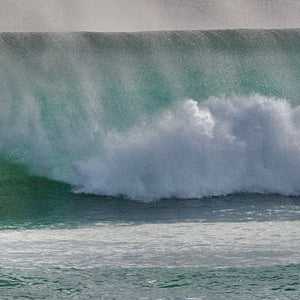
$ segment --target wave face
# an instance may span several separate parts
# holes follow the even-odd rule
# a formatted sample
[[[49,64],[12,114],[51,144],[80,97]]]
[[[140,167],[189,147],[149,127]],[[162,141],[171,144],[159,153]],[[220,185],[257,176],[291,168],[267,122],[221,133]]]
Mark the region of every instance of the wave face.
[[[66,33],[62,34],[30,33],[0,33],[0,152],[3,159],[26,166],[29,171],[37,175],[71,184],[77,192],[111,195],[123,194],[131,198],[146,200],[172,196],[186,198],[220,195],[238,192],[278,193],[288,195],[300,195],[300,84],[300,30],[241,30],[129,33]]]

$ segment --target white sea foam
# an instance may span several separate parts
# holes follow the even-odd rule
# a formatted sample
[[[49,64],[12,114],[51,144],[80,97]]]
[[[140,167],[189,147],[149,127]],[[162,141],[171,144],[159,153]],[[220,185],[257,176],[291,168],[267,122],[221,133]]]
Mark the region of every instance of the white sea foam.
[[[178,101],[174,106],[143,125],[132,129],[126,133],[110,135],[103,140],[104,151],[91,157],[73,162],[76,181],[71,182],[76,185],[77,192],[111,195],[123,194],[135,199],[148,200],[171,196],[187,198],[222,195],[230,193],[244,192],[277,193],[287,195],[300,195],[300,107],[292,107],[287,101],[271,99],[255,95],[250,97],[232,97],[231,99],[211,98],[201,103],[191,100]]]
[[[157,267],[161,268],[176,267],[206,267],[210,268],[239,267],[251,267],[298,264],[300,258],[299,221],[284,221],[279,222],[187,222],[132,224],[128,225],[113,223],[99,223],[93,226],[73,229],[0,230],[1,245],[0,252],[0,264],[15,270],[37,269],[46,273],[55,268],[73,268],[77,270],[108,267],[113,268],[142,268]]]

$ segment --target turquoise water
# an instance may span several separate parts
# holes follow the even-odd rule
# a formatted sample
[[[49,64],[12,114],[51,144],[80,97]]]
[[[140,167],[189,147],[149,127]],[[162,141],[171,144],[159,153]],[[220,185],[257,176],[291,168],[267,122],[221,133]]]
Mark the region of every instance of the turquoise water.
[[[300,175],[299,168],[299,64],[299,30],[240,30],[102,34],[98,33],[2,33],[0,37],[1,93],[1,121],[0,151],[4,160],[24,166],[35,175],[70,184],[79,192],[116,196],[122,194],[134,199],[150,200],[169,197],[188,198],[197,198],[241,192],[276,193],[287,195],[298,195]]]
[[[299,223],[300,205],[299,198],[276,195],[242,194],[200,199],[164,199],[152,202],[135,201],[120,197],[74,194],[68,185],[29,175],[21,168],[2,163],[2,172],[7,166],[6,179],[1,181],[0,220],[0,298],[5,299],[101,299],[259,299],[297,299],[299,295]]]
[[[46,274],[42,272],[36,273],[31,270],[22,272],[23,276],[18,278],[15,274],[5,270],[1,270],[1,297],[11,298],[12,293],[15,298],[33,298],[46,299],[54,297],[61,299],[97,299],[101,298],[110,299],[143,299],[229,299],[275,299],[297,299],[299,295],[299,265],[257,268],[229,269],[184,268],[164,269],[159,268],[119,269],[91,269],[87,270],[55,268],[48,270]]]
[[[300,294],[299,282],[300,242],[299,236],[300,176],[300,30],[225,30],[127,33],[0,33],[0,299],[9,299],[298,299]]]

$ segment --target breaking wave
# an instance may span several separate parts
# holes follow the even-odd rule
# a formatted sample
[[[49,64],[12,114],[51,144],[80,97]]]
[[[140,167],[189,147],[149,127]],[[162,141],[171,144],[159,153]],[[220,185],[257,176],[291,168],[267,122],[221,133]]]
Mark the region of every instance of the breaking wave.
[[[114,195],[124,194],[128,197],[145,201],[164,197],[195,198],[243,192],[276,193],[287,195],[300,195],[300,92],[299,88],[300,64],[299,58],[300,40],[300,30],[231,30],[125,33],[0,33],[0,159],[24,166],[31,174],[71,184],[75,192]],[[1,171],[0,179],[6,177],[5,168]]]

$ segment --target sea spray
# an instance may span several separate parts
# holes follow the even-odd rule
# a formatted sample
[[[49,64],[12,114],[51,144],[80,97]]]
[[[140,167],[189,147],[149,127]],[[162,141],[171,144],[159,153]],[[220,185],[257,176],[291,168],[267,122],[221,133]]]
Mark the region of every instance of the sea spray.
[[[300,37],[299,30],[231,30],[125,33],[0,33],[0,148],[1,158],[25,166],[30,173],[71,184],[75,191],[111,195],[124,194],[131,198],[146,200],[164,197],[199,197],[241,192],[278,193],[292,195],[299,194],[299,119]]]
[[[212,98],[199,104],[193,100],[187,100],[176,103],[173,107],[143,126],[138,127],[125,134],[117,134],[105,140],[105,152],[75,163],[75,171],[78,175],[79,192],[113,195],[124,194],[135,199],[156,199],[165,197],[196,198],[242,192],[277,193],[288,195],[298,195],[300,191],[300,112],[299,108],[292,108],[286,101],[270,99],[258,96],[247,98],[234,97],[230,99]]]

